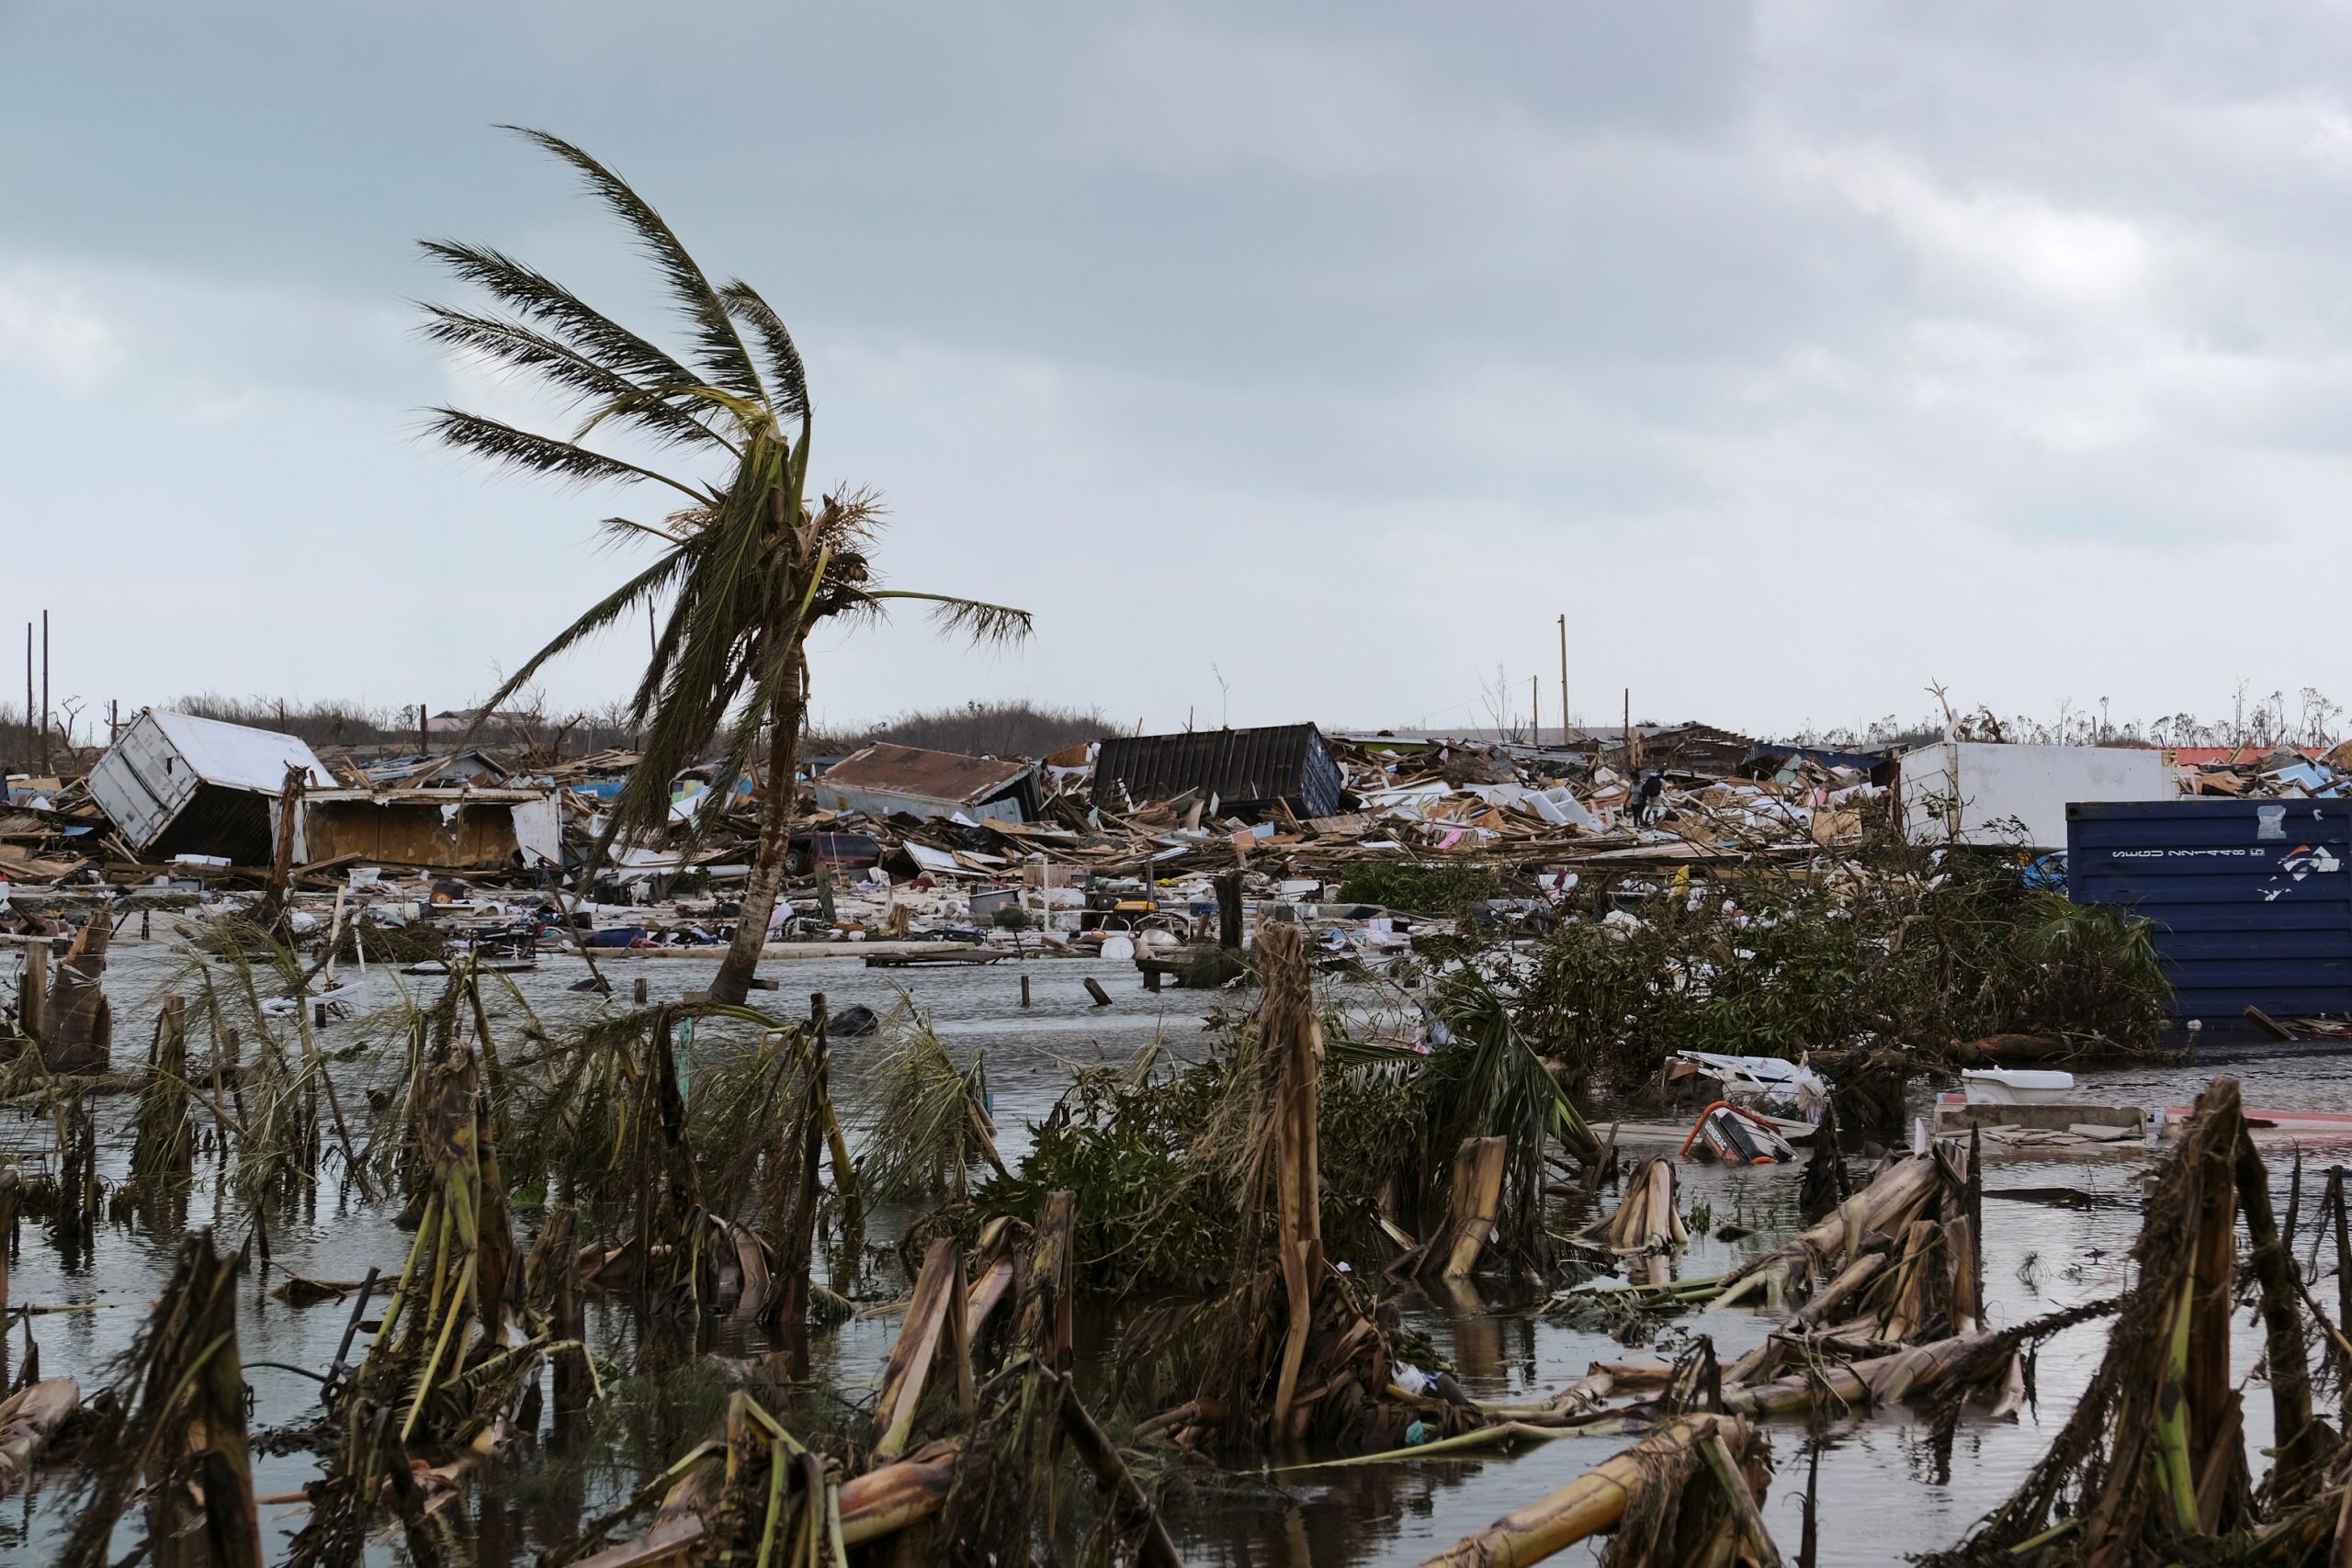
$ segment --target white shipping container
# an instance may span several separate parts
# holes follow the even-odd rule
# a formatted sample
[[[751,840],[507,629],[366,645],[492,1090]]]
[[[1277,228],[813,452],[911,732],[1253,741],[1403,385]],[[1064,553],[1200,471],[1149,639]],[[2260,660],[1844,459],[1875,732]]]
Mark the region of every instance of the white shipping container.
[[[2170,801],[2179,793],[2177,780],[2161,750],[1945,741],[1918,749],[1899,758],[1899,787],[1905,837],[1912,843],[2014,846],[2041,850],[2064,849],[2067,841],[2066,807],[2072,802]]]

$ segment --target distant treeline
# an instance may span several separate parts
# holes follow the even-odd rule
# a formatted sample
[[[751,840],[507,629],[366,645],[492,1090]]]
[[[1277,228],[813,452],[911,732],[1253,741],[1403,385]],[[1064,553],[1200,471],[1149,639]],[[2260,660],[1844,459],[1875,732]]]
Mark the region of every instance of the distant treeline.
[[[1108,734],[1114,726],[1099,711],[1020,702],[975,702],[928,711],[911,711],[863,727],[827,726],[806,738],[806,754],[839,754],[878,740],[943,750],[1001,756],[1036,756]],[[262,695],[237,697],[205,692],[163,705],[172,711],[294,735],[319,750],[384,748],[413,752],[420,743],[418,708],[334,701],[290,702]],[[543,705],[503,712],[481,729],[481,742],[498,747],[526,746],[548,756],[577,758],[605,750],[633,750],[639,739],[624,705],[616,702],[597,709],[564,712]],[[0,752],[39,752],[38,742],[27,747],[20,710],[0,734]],[[102,712],[93,735],[90,715],[82,712],[73,739],[91,748],[102,747],[107,739]],[[459,733],[438,726],[430,738],[434,750],[456,745]],[[63,738],[64,715],[53,722],[53,748],[62,757],[76,749]],[[136,710],[124,710],[127,724]]]
[[[869,744],[886,742],[936,750],[1005,757],[1035,757],[1110,734],[1114,726],[1100,709],[1039,705],[1024,700],[1010,702],[968,702],[961,706],[907,713],[866,727],[853,728],[831,727],[810,736],[804,750],[819,755],[850,751]]]
[[[172,711],[294,735],[317,749],[389,748],[413,752],[421,743],[418,706],[373,705],[332,700],[297,703],[258,695],[240,698],[209,693],[180,697],[167,705]],[[602,750],[633,748],[637,738],[622,705],[616,703],[598,710],[561,712],[543,707],[507,709],[481,728],[479,743],[502,747],[525,746],[544,754],[578,758]],[[444,719],[435,724],[429,744],[435,751],[455,746],[464,731]]]

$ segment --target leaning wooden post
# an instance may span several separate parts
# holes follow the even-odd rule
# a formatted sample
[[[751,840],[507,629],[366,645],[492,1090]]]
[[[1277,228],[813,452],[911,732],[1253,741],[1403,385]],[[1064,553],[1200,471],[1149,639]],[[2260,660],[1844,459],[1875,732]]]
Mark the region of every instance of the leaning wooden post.
[[[12,1165],[0,1168],[0,1316],[5,1316],[10,1303],[10,1267],[15,1243],[21,1178],[17,1168]]]
[[[1137,1559],[1144,1568],[1182,1568],[1182,1561],[1159,1516],[1120,1454],[1075,1394],[1065,1386],[1060,1406],[1065,1431],[1111,1501],[1114,1516],[1124,1534],[1136,1540]]]
[[[2235,1277],[2238,1198],[2234,1178],[2236,1144],[2244,1134],[2238,1083],[2233,1077],[2213,1079],[2200,1107],[2213,1124],[2207,1142],[2191,1142],[2204,1156],[2190,1278],[2189,1337],[2192,1349],[2185,1382],[2188,1401],[2190,1456],[2198,1481],[2198,1528],[2210,1535],[2233,1527],[2245,1500],[2245,1461],[2230,1376],[2228,1349]],[[2224,1443],[2233,1450],[2228,1456],[2216,1456]]]
[[[824,993],[811,993],[808,1025],[809,1078],[801,1098],[802,1114],[794,1129],[795,1142],[784,1153],[794,1168],[795,1184],[786,1233],[781,1243],[785,1280],[776,1318],[781,1326],[797,1340],[805,1328],[810,1289],[811,1264],[820,1203],[819,1169],[825,1139],[829,1043],[829,1005]]]
[[[20,1028],[27,1038],[38,1043],[45,1038],[50,947],[46,939],[33,938],[27,941],[24,950],[24,966],[20,982],[18,1013]]]
[[[281,790],[272,863],[263,906],[266,918],[262,923],[276,936],[287,919],[297,835],[300,825],[302,797],[309,779],[306,766],[288,764]]]
[[[1324,1267],[1319,1219],[1319,1162],[1317,1142],[1317,1080],[1320,1053],[1319,1029],[1299,928],[1288,924],[1267,927],[1260,942],[1265,997],[1261,1012],[1265,1024],[1261,1049],[1279,1054],[1282,1068],[1278,1100],[1272,1115],[1278,1211],[1277,1247],[1289,1317],[1271,1415],[1273,1433],[1289,1437],[1298,1376],[1312,1323],[1314,1294]]]
[[[1242,872],[1237,870],[1218,874],[1212,883],[1218,907],[1219,933],[1218,944],[1221,949],[1238,952],[1243,946],[1244,930],[1244,903],[1242,894]]]

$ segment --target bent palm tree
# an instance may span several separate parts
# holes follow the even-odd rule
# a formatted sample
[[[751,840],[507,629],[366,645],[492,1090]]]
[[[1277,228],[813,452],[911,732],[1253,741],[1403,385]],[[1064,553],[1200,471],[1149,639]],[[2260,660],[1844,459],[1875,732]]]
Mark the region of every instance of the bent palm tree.
[[[942,628],[988,642],[1026,637],[1029,613],[965,599],[879,587],[867,551],[884,513],[871,491],[849,491],[806,502],[811,410],[803,362],[779,316],[745,281],[715,287],[659,214],[616,175],[578,148],[544,132],[511,127],[571,164],[633,235],[688,323],[686,352],[677,357],[592,308],[548,276],[492,248],[424,241],[425,252],[506,308],[500,315],[427,305],[426,337],[531,377],[585,413],[569,437],[549,436],[448,407],[434,409],[431,429],[444,443],[513,468],[572,482],[658,483],[687,501],[653,525],[615,516],[604,525],[616,542],[656,542],[659,557],[560,631],[506,682],[482,710],[494,710],[551,659],[636,610],[667,599],[670,609],[631,705],[631,723],[644,729],[640,760],[616,801],[596,855],[618,834],[661,830],[670,821],[670,781],[724,737],[697,834],[723,809],[766,731],[764,789],[758,844],[732,944],[710,993],[714,1002],[739,1003],[747,996],[784,874],[794,807],[797,744],[809,694],[806,641],[820,622],[876,619],[894,599],[927,601]],[[657,451],[681,447],[712,464],[714,478],[684,480],[583,444],[604,425],[630,434]]]

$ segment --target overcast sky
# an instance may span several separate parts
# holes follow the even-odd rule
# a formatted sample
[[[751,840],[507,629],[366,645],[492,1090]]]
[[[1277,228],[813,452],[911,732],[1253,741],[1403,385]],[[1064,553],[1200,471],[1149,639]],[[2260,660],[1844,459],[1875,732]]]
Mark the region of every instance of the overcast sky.
[[[886,492],[889,579],[1030,607],[1039,634],[1023,652],[977,654],[934,642],[920,618],[817,649],[817,705],[837,724],[975,696],[1098,705],[1121,723],[1478,723],[1497,665],[1555,715],[1561,612],[1577,718],[1698,718],[1758,733],[1923,713],[1929,679],[2004,713],[2227,711],[2234,685],[2352,693],[2343,664],[2352,390],[2352,14],[2317,6],[1989,5],[1028,6],[33,4],[0,0],[0,671],[26,618],[51,608],[59,694],[157,704],[191,690],[460,706],[629,570],[591,526],[632,500],[499,478],[418,440],[419,409],[445,399],[506,411],[517,396],[415,339],[413,299],[464,299],[419,258],[424,235],[494,243],[634,319],[667,331],[622,238],[558,164],[492,124],[540,125],[597,152],[659,206],[711,272],[751,278],[792,322],[817,396],[813,475]],[[545,682],[551,707],[605,701],[634,679],[641,632],[571,658]]]

